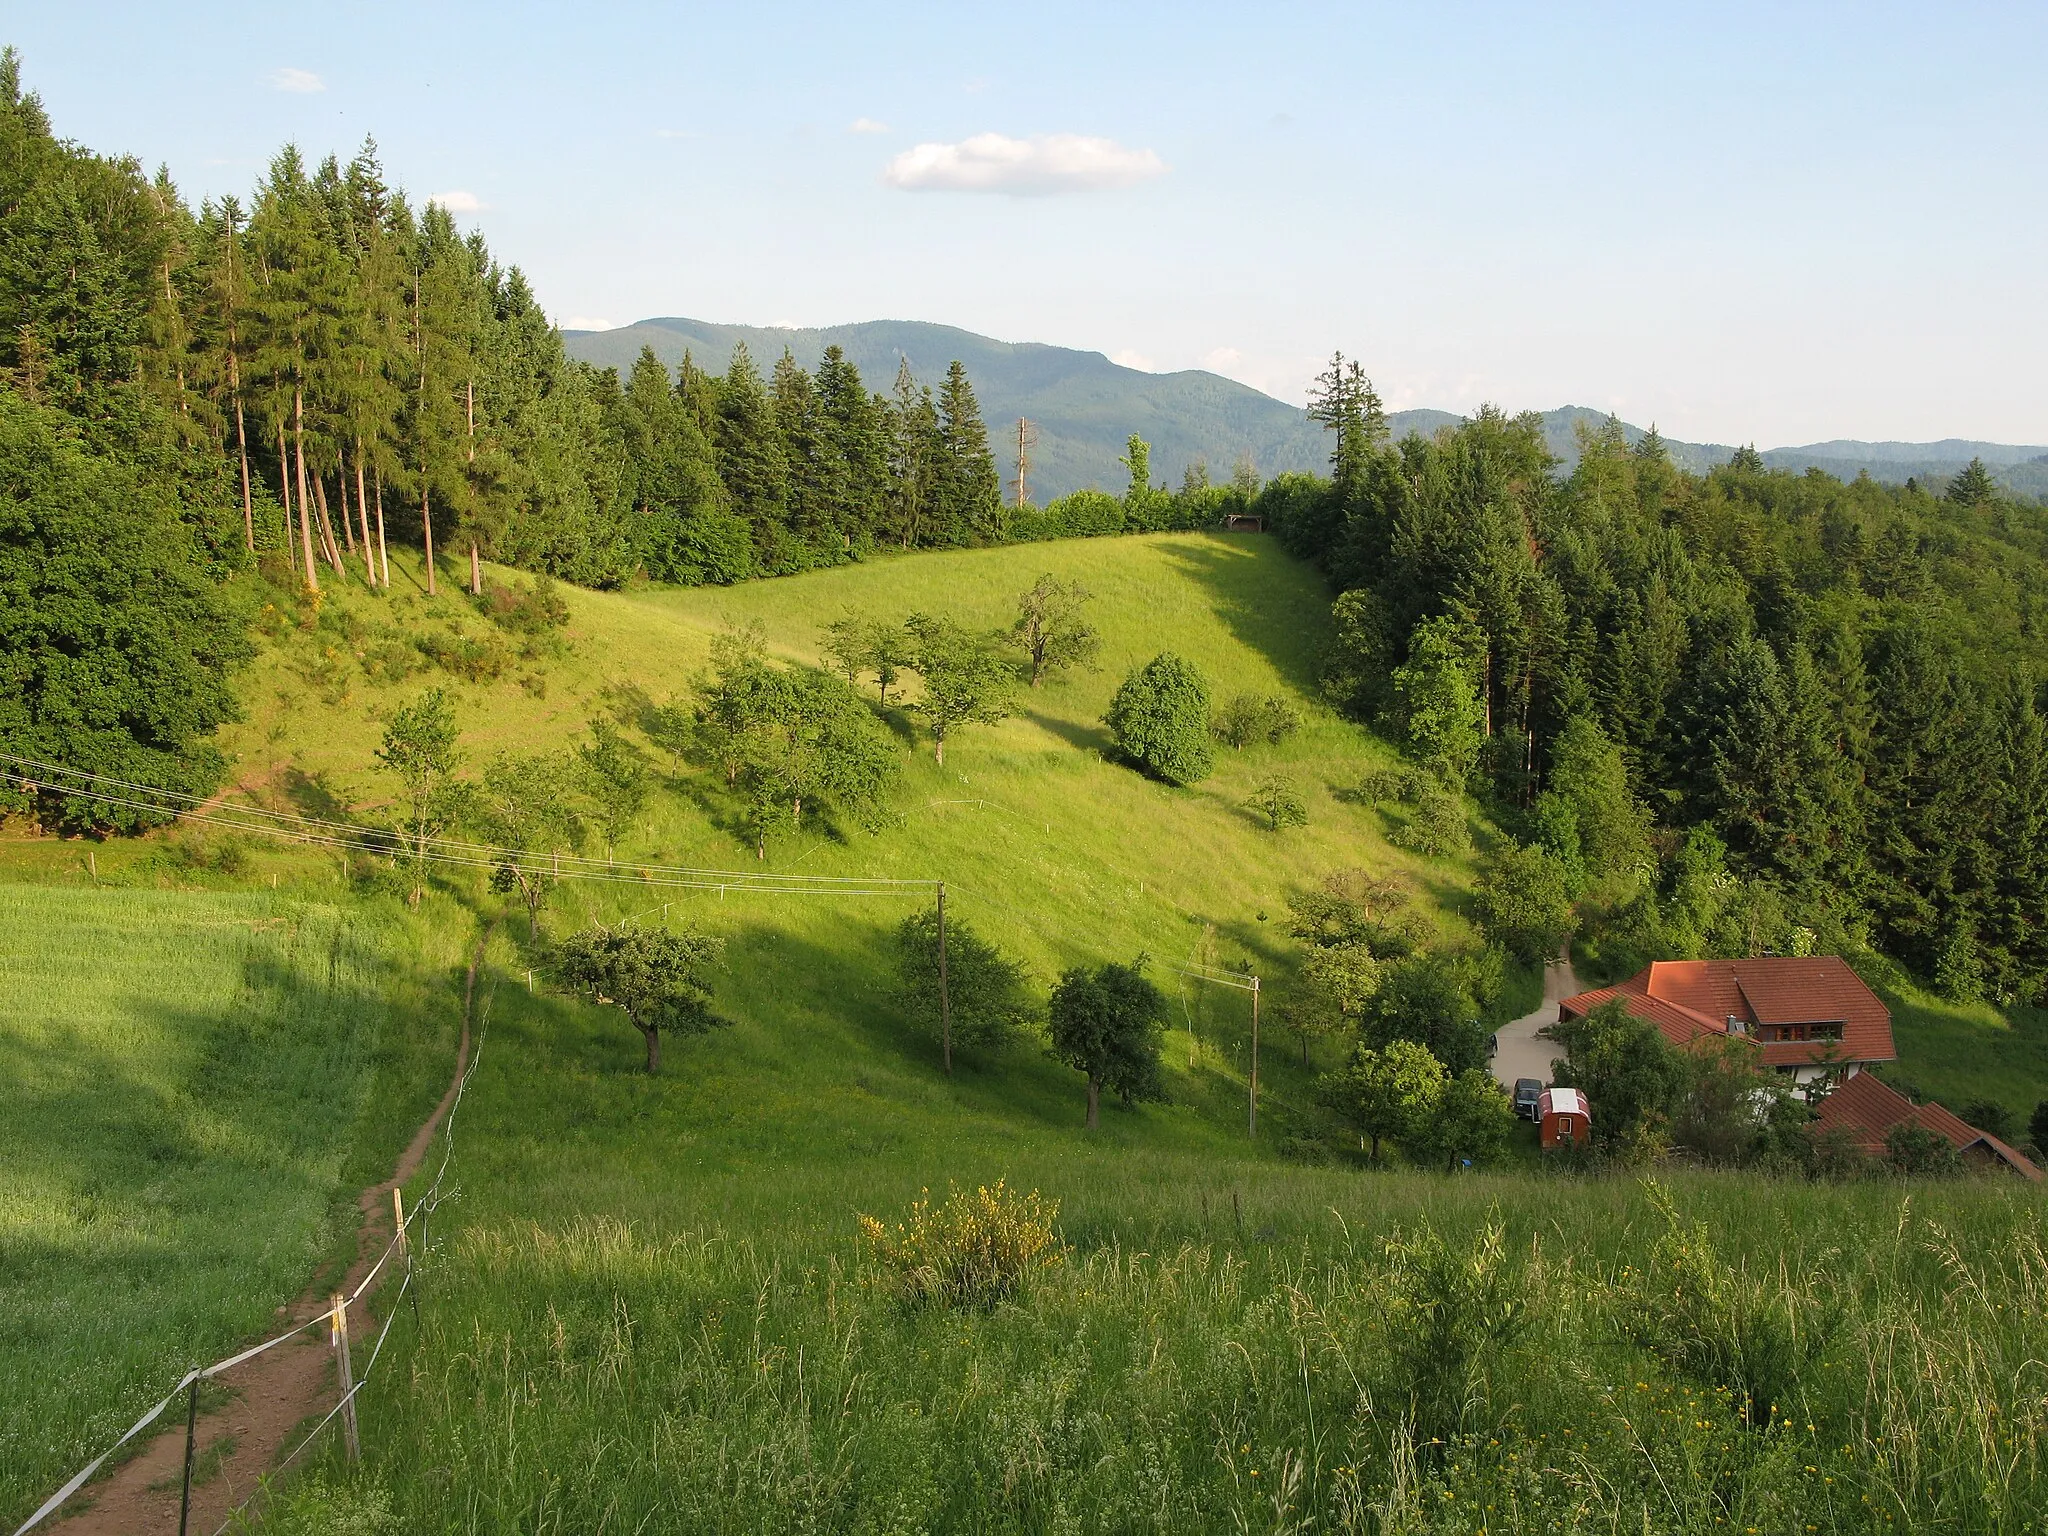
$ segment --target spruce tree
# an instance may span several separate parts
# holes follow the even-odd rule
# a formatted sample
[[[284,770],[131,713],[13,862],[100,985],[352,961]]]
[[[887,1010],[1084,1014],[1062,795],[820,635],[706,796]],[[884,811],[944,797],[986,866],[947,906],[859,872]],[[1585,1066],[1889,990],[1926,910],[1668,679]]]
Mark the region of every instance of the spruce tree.
[[[793,569],[786,522],[787,466],[767,391],[743,341],[736,346],[718,395],[719,414],[717,440],[719,469],[730,505],[751,531],[757,565],[769,574]]]
[[[1004,529],[998,474],[976,396],[962,363],[956,360],[950,364],[938,398],[938,471],[933,495],[936,542],[955,547],[998,542]]]

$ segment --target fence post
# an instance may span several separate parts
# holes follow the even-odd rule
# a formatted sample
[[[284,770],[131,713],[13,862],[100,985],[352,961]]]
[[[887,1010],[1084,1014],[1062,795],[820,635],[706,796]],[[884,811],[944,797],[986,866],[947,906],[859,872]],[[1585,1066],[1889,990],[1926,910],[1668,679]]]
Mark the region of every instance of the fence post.
[[[359,1460],[360,1452],[357,1420],[353,1398],[353,1379],[345,1298],[338,1292],[332,1296],[332,1323],[334,1347],[337,1351],[339,1384],[342,1395],[342,1414],[348,1458],[351,1463]]]
[[[188,1395],[188,1411],[186,1441],[184,1453],[179,1536],[187,1536],[190,1507],[190,1497],[195,1454],[196,1402],[201,1376],[196,1370],[192,1378]]]
[[[401,1254],[409,1254],[409,1241],[406,1226],[402,1190],[401,1186],[393,1185],[392,1192],[396,1241]]]

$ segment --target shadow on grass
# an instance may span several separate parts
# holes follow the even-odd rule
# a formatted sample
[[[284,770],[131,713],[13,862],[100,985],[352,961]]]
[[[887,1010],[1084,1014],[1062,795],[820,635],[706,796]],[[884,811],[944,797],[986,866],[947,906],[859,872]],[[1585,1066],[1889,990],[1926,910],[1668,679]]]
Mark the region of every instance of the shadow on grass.
[[[1022,716],[1077,749],[1098,753],[1107,760],[1116,761],[1114,741],[1107,729],[1100,725],[1071,720],[1036,710],[1026,710]]]
[[[1216,538],[1203,543],[1169,548],[1168,557],[1185,575],[1210,592],[1216,613],[1241,643],[1267,657],[1290,685],[1307,696],[1317,697],[1319,661],[1329,623],[1327,594],[1315,582],[1312,603],[1305,608],[1301,568],[1274,545],[1267,554],[1245,542],[1261,535],[1243,535],[1236,539]]]

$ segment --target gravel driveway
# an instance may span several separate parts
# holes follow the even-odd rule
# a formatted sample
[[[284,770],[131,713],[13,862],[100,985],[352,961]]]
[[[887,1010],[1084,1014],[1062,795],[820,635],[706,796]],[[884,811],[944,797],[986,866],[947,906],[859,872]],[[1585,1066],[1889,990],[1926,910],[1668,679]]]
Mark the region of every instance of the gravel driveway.
[[[1548,1085],[1551,1079],[1551,1061],[1562,1052],[1550,1041],[1537,1039],[1537,1031],[1556,1021],[1559,1001],[1582,990],[1567,956],[1548,963],[1545,968],[1543,1003],[1537,1010],[1502,1027],[1498,1032],[1498,1047],[1491,1064],[1495,1077],[1511,1091],[1517,1078],[1530,1077]]]

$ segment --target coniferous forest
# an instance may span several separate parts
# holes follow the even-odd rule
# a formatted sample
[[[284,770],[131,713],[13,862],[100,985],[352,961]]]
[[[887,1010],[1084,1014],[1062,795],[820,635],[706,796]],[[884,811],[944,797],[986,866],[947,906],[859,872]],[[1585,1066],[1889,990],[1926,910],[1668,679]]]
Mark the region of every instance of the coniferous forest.
[[[1768,471],[1749,450],[1702,478],[1677,471],[1653,436],[1631,449],[1613,423],[1562,478],[1533,421],[1490,411],[1433,437],[1390,442],[1376,395],[1356,365],[1333,364],[1312,407],[1334,444],[1330,476],[1189,475],[1175,492],[1155,485],[1135,437],[1125,493],[1083,492],[1045,508],[1013,504],[965,371],[956,363],[939,388],[864,379],[844,357],[686,360],[677,378],[648,353],[624,376],[571,360],[523,276],[437,206],[409,203],[366,144],[348,163],[282,151],[247,197],[189,206],[168,177],[61,139],[7,52],[0,81],[0,746],[191,793],[220,779],[209,733],[234,713],[233,673],[250,653],[242,576],[296,588],[387,583],[393,545],[426,551],[428,580],[461,586],[478,557],[592,587],[742,582],[902,550],[1211,525],[1246,511],[1325,572],[1337,597],[1325,683],[1333,703],[1404,741],[1419,767],[1410,796],[1477,794],[1518,841],[1497,880],[1576,901],[1613,964],[1660,954],[1878,948],[1960,995],[2039,999],[2047,982],[2048,781],[2043,771],[2041,622],[2048,522],[1973,470],[1949,485],[1895,487]],[[59,805],[56,814],[104,830],[121,812]]]

